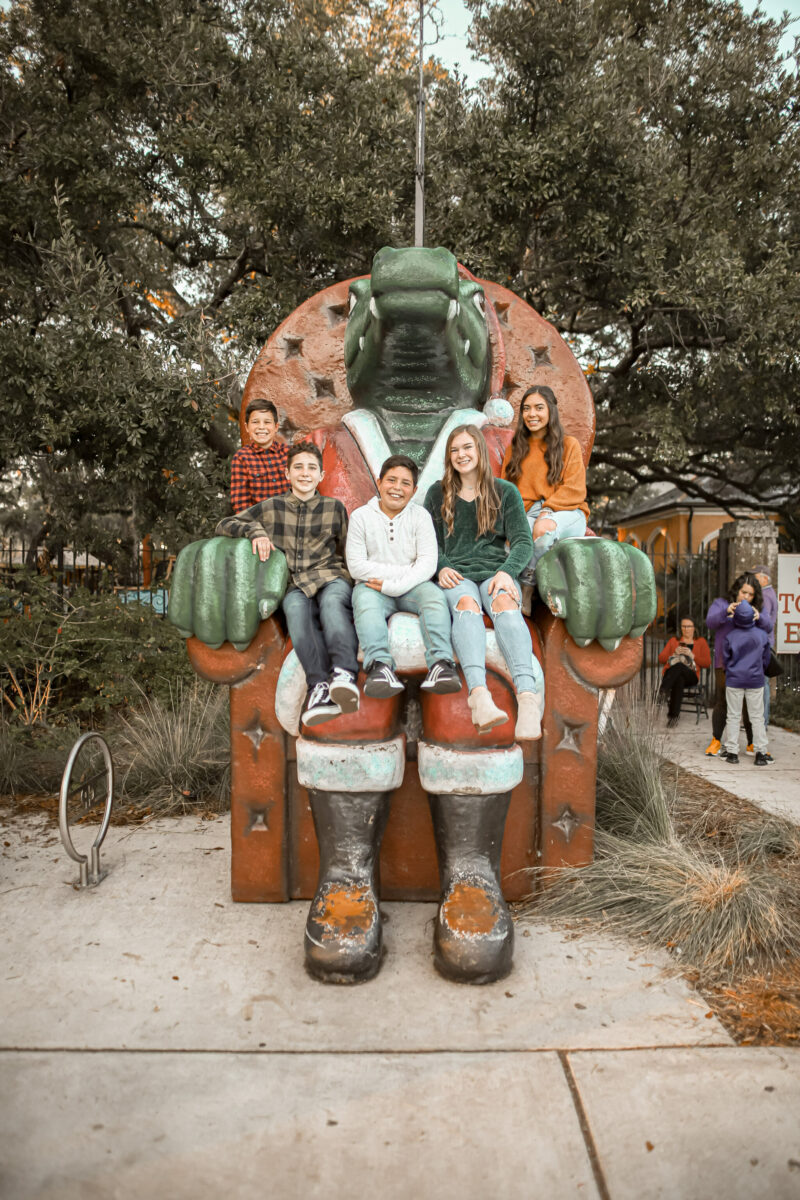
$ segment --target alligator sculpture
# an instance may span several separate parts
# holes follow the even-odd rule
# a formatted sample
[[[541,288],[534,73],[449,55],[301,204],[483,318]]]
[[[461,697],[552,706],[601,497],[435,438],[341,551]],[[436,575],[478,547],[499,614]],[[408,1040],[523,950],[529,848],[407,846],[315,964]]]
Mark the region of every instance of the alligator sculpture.
[[[647,558],[629,546],[589,537],[556,544],[536,566],[540,603],[529,623],[546,684],[542,740],[519,746],[513,740],[515,703],[507,669],[490,631],[487,658],[492,699],[509,713],[509,721],[478,739],[465,695],[421,695],[414,684],[426,671],[415,617],[398,613],[389,624],[394,656],[409,685],[405,697],[382,701],[362,696],[360,711],[299,735],[298,719],[305,679],[275,613],[288,581],[285,562],[278,552],[261,564],[247,541],[215,538],[186,547],[176,562],[169,617],[185,637],[197,673],[231,687],[232,809],[232,894],[237,901],[270,901],[314,897],[306,933],[306,964],[317,977],[349,983],[376,973],[382,951],[378,899],[441,898],[435,938],[437,967],[449,977],[478,983],[502,976],[511,966],[511,927],[498,879],[506,899],[518,898],[556,866],[586,864],[592,857],[597,728],[603,696],[635,675],[641,660],[643,631],[655,613],[654,579]],[[342,498],[349,512],[375,494],[377,470],[388,453],[413,456],[421,471],[416,501],[443,472],[445,440],[453,426],[469,423],[481,426],[497,474],[522,392],[537,381],[555,387],[563,426],[578,439],[587,462],[594,435],[593,399],[577,361],[553,327],[506,288],[474,278],[446,249],[384,249],[376,254],[370,276],[342,282],[308,299],[273,333],[250,373],[241,407],[258,394],[274,399],[289,435],[309,437],[322,449],[325,475],[321,491]],[[371,827],[368,864],[353,828],[360,822]],[[479,820],[477,797],[492,799],[491,820]]]

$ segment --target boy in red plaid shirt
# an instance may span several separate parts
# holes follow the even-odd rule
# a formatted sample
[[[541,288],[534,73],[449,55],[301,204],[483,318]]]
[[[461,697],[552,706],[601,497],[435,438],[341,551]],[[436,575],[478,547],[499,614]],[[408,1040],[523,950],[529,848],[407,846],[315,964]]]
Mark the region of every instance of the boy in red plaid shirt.
[[[230,498],[233,511],[237,513],[269,497],[285,493],[289,488],[286,475],[288,447],[276,438],[278,419],[275,404],[264,398],[257,398],[248,403],[245,414],[245,428],[251,441],[236,452],[231,461],[231,475]]]

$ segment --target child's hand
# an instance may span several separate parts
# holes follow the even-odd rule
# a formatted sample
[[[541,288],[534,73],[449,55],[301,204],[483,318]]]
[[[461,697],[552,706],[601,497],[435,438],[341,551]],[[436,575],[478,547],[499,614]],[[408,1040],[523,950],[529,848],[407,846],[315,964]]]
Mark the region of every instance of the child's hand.
[[[458,583],[462,582],[464,577],[459,572],[452,568],[446,567],[439,572],[438,581],[440,586],[445,589],[449,589],[455,587]]]
[[[365,585],[377,591],[382,591],[382,586],[383,580],[374,578],[365,581]]]
[[[263,562],[267,561],[271,552],[274,548],[272,544],[267,536],[263,536],[252,539],[252,545],[253,553],[258,555],[259,559]]]

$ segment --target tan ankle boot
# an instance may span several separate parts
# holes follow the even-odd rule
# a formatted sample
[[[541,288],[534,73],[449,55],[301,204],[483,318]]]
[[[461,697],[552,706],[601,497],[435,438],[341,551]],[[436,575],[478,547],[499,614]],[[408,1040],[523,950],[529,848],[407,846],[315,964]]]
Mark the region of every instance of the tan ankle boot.
[[[543,713],[543,704],[544,698],[542,694],[530,692],[524,692],[517,695],[518,713],[515,729],[515,740],[538,740],[541,736],[541,720]]]
[[[473,723],[477,726],[480,733],[487,733],[493,728],[505,722],[508,718],[508,714],[496,706],[487,687],[481,686],[474,689],[470,692],[468,701],[472,716]]]

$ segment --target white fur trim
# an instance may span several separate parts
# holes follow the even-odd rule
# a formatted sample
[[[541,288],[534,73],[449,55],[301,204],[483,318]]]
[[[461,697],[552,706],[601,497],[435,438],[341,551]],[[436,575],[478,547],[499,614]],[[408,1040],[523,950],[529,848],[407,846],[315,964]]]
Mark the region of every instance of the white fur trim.
[[[430,794],[461,794],[486,795],[511,791],[523,778],[523,753],[518,745],[503,749],[466,751],[418,741],[418,768],[421,785]]]
[[[356,745],[328,742],[316,742],[300,737],[296,744],[298,782],[304,787],[316,790],[353,792],[382,792],[395,790],[402,783],[405,763],[405,737],[399,735],[388,741],[371,743],[367,745]]]

